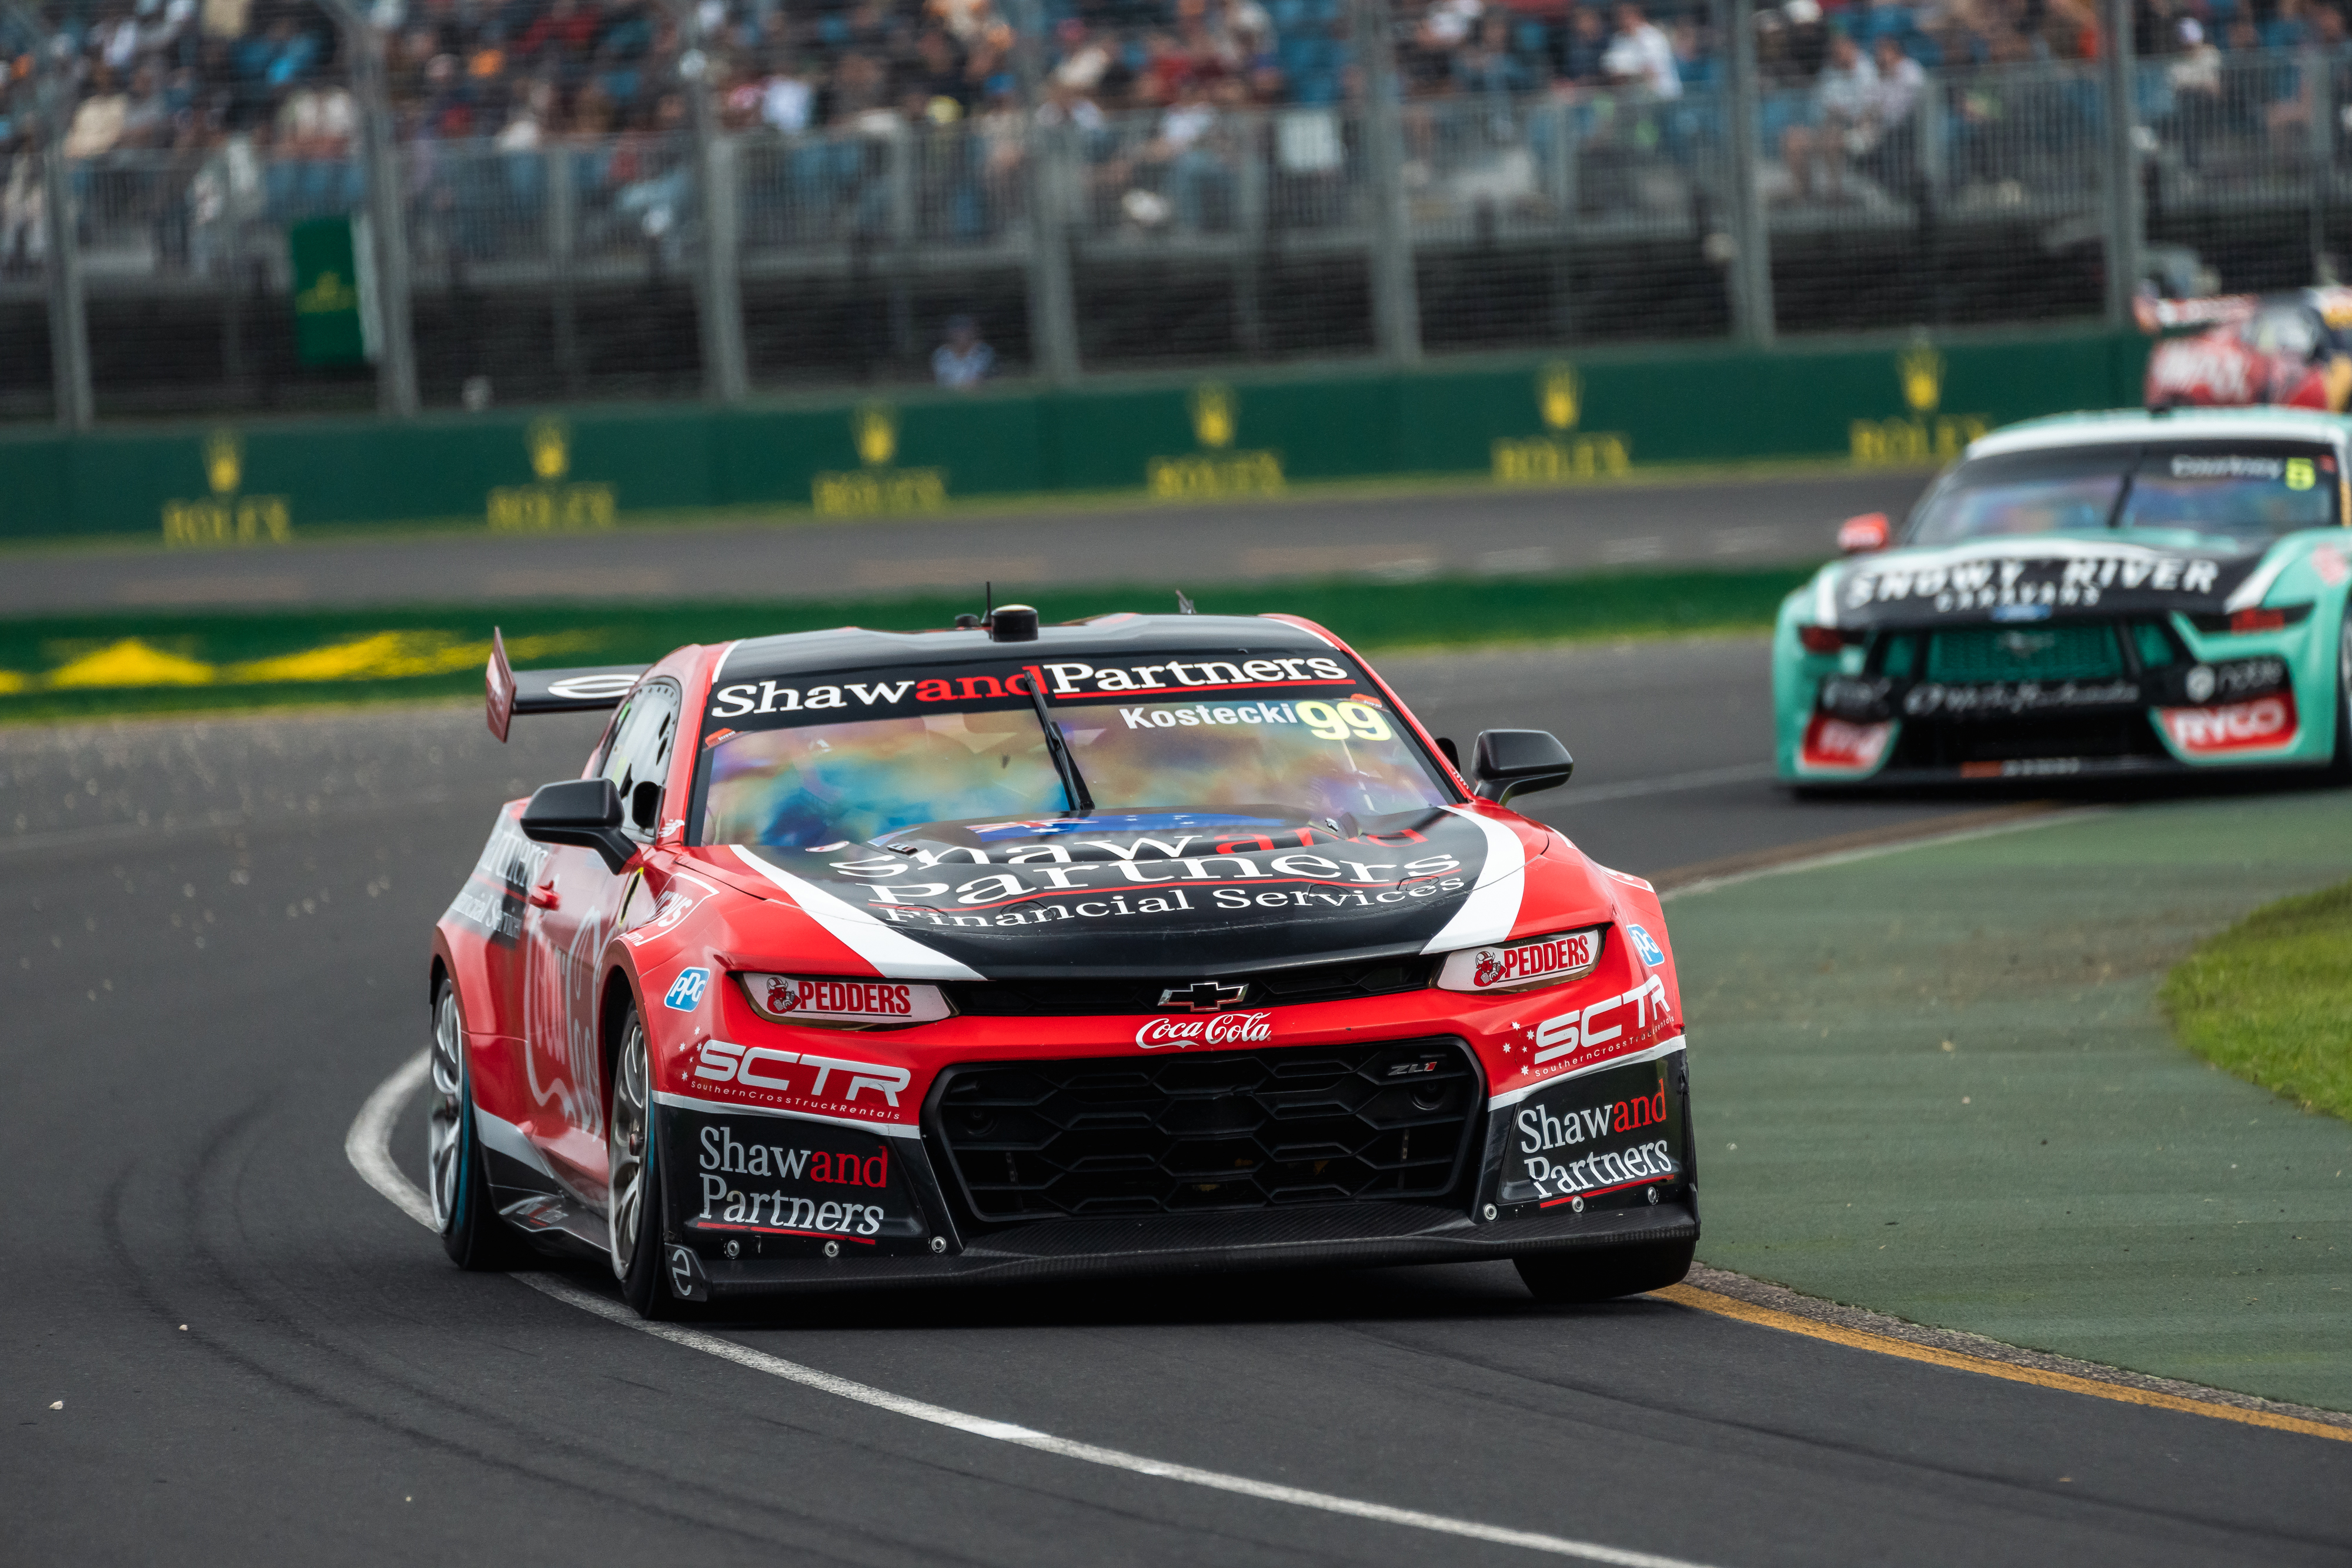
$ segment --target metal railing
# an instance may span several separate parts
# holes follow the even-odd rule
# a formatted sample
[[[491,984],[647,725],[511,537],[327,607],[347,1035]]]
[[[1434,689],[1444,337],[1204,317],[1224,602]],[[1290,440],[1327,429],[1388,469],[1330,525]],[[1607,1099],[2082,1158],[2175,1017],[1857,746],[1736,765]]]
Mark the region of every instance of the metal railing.
[[[70,222],[47,228],[75,248],[89,289],[100,298],[228,286],[286,290],[285,227],[310,215],[370,210],[373,175],[394,183],[410,287],[421,298],[457,288],[535,295],[650,278],[687,290],[703,319],[701,354],[743,350],[746,310],[782,321],[804,292],[873,282],[899,320],[894,353],[920,373],[914,315],[982,282],[1024,306],[1031,345],[1060,329],[1089,367],[1124,363],[1157,346],[1103,320],[1103,300],[1196,295],[1213,320],[1186,352],[1275,352],[1359,344],[1402,360],[1433,345],[1731,333],[1760,342],[1785,327],[1966,323],[2120,308],[2150,246],[2168,267],[2186,249],[2242,285],[2305,280],[2326,248],[2330,213],[2352,216],[2352,65],[2311,51],[2281,50],[2137,61],[2132,116],[2118,138],[2105,65],[2050,63],[1932,71],[1897,123],[1847,121],[1818,89],[1702,83],[1671,99],[1625,90],[1457,95],[1362,107],[1187,108],[1040,126],[1007,109],[943,126],[881,117],[802,134],[643,134],[516,149],[463,141],[402,144],[378,172],[363,158],[272,160],[236,141],[205,153],[118,152],[69,166]],[[0,299],[37,291],[47,269],[20,234]],[[790,331],[782,326],[753,358],[764,380],[790,376]],[[2238,231],[2259,232],[2267,260],[2240,266],[2224,253]],[[1074,286],[1039,289],[1038,272],[1059,260]],[[1390,181],[1376,176],[1383,135],[1395,162]]]

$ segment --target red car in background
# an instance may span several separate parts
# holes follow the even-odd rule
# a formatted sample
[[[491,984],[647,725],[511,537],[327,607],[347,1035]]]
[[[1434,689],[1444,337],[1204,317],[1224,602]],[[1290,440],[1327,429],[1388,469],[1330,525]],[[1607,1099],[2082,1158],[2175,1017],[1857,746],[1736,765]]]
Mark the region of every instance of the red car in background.
[[[2163,338],[2151,350],[2144,384],[2147,408],[2273,404],[2342,413],[2352,392],[2352,288],[2326,286],[2267,296],[2242,295],[2173,300],[2144,296],[2135,301],[2135,315],[2142,330],[2153,334],[2195,328],[2194,335]]]
[[[1475,787],[1376,674],[1321,628],[1288,617],[1115,616],[1040,629],[1034,610],[1007,605],[975,627],[904,634],[850,628],[678,649],[648,669],[489,673],[491,728],[502,738],[514,714],[618,706],[581,775],[509,803],[432,940],[429,1185],[446,1249],[462,1267],[497,1267],[546,1249],[608,1258],[632,1306],[649,1316],[760,1292],[1284,1266],[1510,1260],[1541,1299],[1592,1301],[1680,1280],[1699,1234],[1678,985],[1657,894],[1506,803],[1570,777],[1567,750],[1543,731],[1488,730],[1476,742]]]

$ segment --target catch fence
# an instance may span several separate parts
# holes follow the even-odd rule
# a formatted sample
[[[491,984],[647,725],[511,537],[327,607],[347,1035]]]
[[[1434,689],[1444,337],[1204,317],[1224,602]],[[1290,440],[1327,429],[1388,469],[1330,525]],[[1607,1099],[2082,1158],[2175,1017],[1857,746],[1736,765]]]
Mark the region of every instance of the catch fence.
[[[412,141],[389,155],[407,266],[375,280],[407,291],[418,399],[427,405],[924,381],[948,319],[972,316],[1005,373],[1066,382],[1088,372],[1364,356],[1408,363],[1427,353],[1644,340],[1772,341],[1780,334],[2122,317],[2131,287],[2154,277],[2173,292],[2292,287],[2327,274],[2352,232],[2352,67],[2314,50],[2248,50],[2211,61],[2168,57],[2135,65],[2132,112],[2118,134],[2102,63],[2038,63],[1927,72],[1908,115],[1886,130],[1839,124],[1814,89],[1762,83],[1747,65],[1667,99],[1635,91],[1465,93],[1388,102],[1044,118],[1002,109],[944,126],[883,116],[805,134],[645,132],[534,146]],[[279,158],[236,140],[201,154],[123,151],[66,165],[70,221],[45,223],[37,151],[10,165],[0,262],[0,410],[24,417],[54,413],[55,243],[72,246],[88,322],[89,381],[101,414],[247,407],[369,407],[380,397],[371,372],[306,372],[296,363],[287,228],[306,217],[372,210],[364,161]],[[733,354],[743,373],[730,387],[713,361]]]

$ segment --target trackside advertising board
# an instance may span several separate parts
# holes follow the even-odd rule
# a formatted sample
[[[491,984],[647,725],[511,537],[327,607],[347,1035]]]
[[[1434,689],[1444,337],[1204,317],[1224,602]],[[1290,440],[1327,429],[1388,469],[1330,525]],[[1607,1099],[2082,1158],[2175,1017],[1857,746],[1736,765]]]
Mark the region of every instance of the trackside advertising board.
[[[1274,373],[1033,392],[1014,385],[964,397],[913,390],[836,404],[649,405],[433,413],[398,423],[356,419],[211,421],[77,434],[32,428],[0,435],[0,537],[162,534],[167,509],[210,498],[267,497],[281,503],[288,529],[174,536],[173,542],[271,544],[310,530],[424,522],[522,534],[593,530],[631,519],[717,507],[794,509],[841,517],[930,511],[970,498],[1061,492],[1113,493],[1192,503],[1278,495],[1290,484],[1410,476],[1482,476],[1500,486],[1605,481],[1645,465],[1810,459],[1918,465],[1943,461],[1992,425],[2036,414],[2136,403],[2147,341],[2137,335],[2049,333],[1756,353],[1722,348],[1582,350],[1413,371],[1318,376]],[[351,353],[365,286],[346,228],[331,255],[306,250],[309,352]]]

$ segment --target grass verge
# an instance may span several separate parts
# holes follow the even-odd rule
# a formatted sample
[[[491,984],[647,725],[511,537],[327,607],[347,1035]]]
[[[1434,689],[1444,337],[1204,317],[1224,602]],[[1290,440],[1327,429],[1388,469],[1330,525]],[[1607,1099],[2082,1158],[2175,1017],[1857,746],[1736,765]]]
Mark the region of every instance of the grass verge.
[[[0,622],[0,723],[119,715],[425,698],[478,692],[493,623],[501,628],[519,667],[647,663],[678,645],[853,624],[903,630],[947,627],[956,613],[982,608],[969,593],[772,603],[528,605],[503,612],[473,606],[272,613],[108,614]],[[1810,575],[1803,568],[1727,571],[1622,572],[1548,578],[1437,578],[1408,584],[1338,580],[1194,590],[1203,613],[1287,612],[1319,622],[1361,649],[1437,648],[1767,630],[1782,598]],[[1048,622],[1120,610],[1173,610],[1168,588],[1006,589],[999,599],[1027,598]]]
[[[2160,995],[2179,1037],[2189,1049],[2232,1073],[2311,1108],[2352,1120],[2352,882],[2315,894],[2290,898],[2263,907],[2204,944],[2169,973]]]

